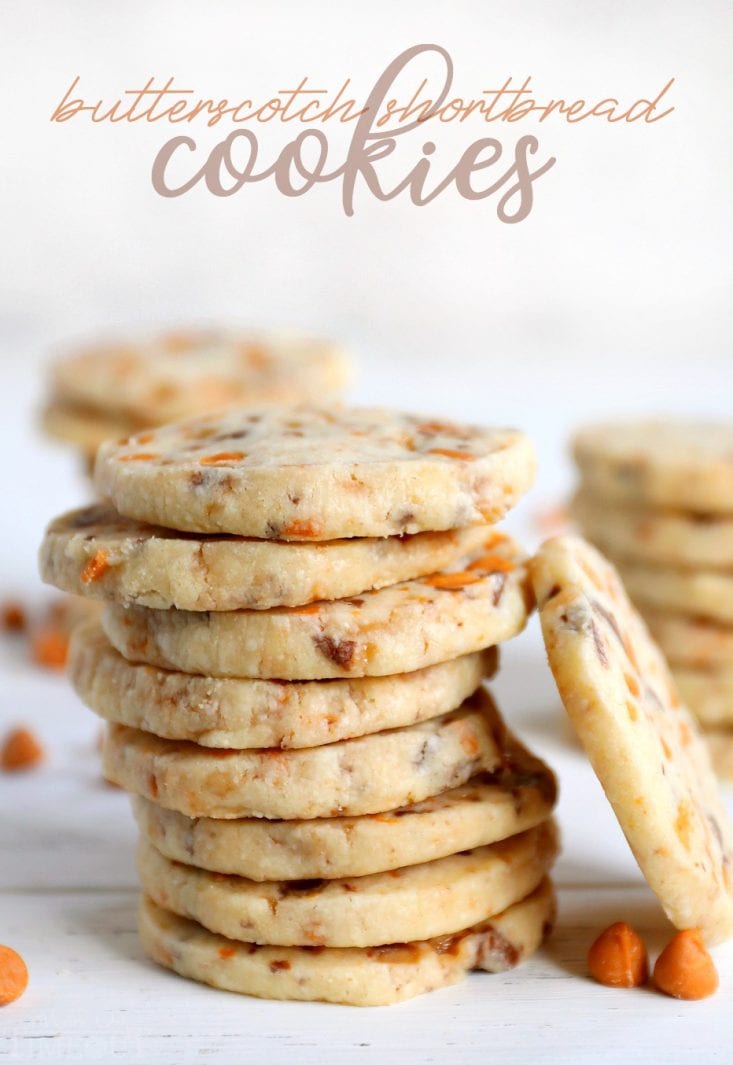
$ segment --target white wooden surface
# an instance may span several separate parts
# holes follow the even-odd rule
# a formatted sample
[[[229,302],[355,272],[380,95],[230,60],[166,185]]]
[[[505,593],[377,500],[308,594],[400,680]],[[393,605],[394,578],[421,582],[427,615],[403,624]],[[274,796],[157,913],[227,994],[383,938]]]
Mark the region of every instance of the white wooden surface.
[[[33,772],[0,778],[0,941],[14,945],[26,958],[32,978],[24,998],[0,1012],[0,1061],[171,1063],[216,1059],[225,1063],[263,1057],[269,1062],[341,1063],[347,1061],[475,1062],[662,1061],[667,1063],[730,1060],[733,949],[717,951],[723,990],[707,1003],[680,1004],[648,991],[609,991],[590,982],[585,975],[585,951],[596,932],[616,918],[633,921],[656,950],[668,930],[652,896],[643,885],[598,787],[566,729],[544,665],[535,629],[506,651],[504,671],[495,686],[508,719],[560,772],[563,790],[560,813],[565,845],[557,871],[561,903],[557,932],[541,955],[507,976],[472,975],[464,984],[389,1009],[365,1010],[321,1005],[262,1002],[202,988],[156,968],[143,957],[135,936],[134,830],[126,796],[101,782],[96,744],[99,727],[92,715],[77,706],[62,677],[47,676],[22,661],[21,646],[5,640],[1,727],[16,721],[32,721],[49,748],[49,764]]]
[[[506,976],[471,975],[464,984],[389,1009],[361,1010],[334,1006],[261,1002],[203,988],[155,967],[143,957],[135,937],[134,830],[126,796],[101,782],[96,744],[100,726],[90,713],[79,706],[61,676],[45,674],[26,663],[21,642],[0,638],[0,732],[17,721],[32,724],[50,751],[47,765],[29,774],[0,776],[0,941],[13,945],[29,962],[31,981],[25,997],[0,1012],[0,1062],[128,1063],[158,1065],[203,1061],[338,1064],[348,1062],[555,1063],[600,1062],[688,1063],[730,1061],[732,1037],[733,948],[716,951],[722,990],[708,1002],[681,1004],[649,991],[614,992],[595,985],[585,976],[584,953],[595,934],[614,919],[629,919],[647,936],[654,953],[669,931],[653,897],[645,887],[599,787],[567,729],[545,662],[535,618],[528,632],[506,649],[494,690],[509,722],[558,770],[563,788],[559,810],[565,848],[557,869],[561,905],[557,931],[545,951]],[[35,551],[45,519],[83,498],[84,487],[67,456],[33,438],[30,415],[39,383],[31,368],[19,360],[9,363],[0,400],[0,442],[25,461],[11,464],[1,513],[0,596],[13,592],[40,603],[45,595],[35,577]],[[456,413],[468,403],[468,416],[490,418],[491,367],[469,395],[446,392],[434,374],[417,378],[409,367],[378,365],[375,358],[366,369],[360,399],[370,401],[409,395],[413,408]],[[530,539],[528,516],[556,493],[564,478],[559,445],[572,423],[571,401],[564,412],[538,398],[533,407],[509,419],[524,424],[539,442],[543,475],[517,526]]]

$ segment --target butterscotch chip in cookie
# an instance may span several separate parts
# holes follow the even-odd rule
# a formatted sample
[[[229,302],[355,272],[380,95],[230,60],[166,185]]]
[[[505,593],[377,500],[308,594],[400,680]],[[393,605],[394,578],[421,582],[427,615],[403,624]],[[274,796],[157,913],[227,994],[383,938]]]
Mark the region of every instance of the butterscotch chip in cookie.
[[[693,717],[680,703],[665,661],[629,600],[614,568],[591,546],[577,537],[562,537],[546,542],[530,565],[548,656],[562,700],[646,879],[676,928],[698,927],[709,942],[719,941],[733,934],[733,831],[719,796],[708,754]]]

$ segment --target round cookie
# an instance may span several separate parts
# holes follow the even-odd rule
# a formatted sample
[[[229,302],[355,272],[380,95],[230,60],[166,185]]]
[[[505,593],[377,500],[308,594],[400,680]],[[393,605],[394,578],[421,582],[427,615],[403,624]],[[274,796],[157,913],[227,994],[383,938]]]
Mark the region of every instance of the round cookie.
[[[341,351],[330,342],[292,333],[263,334],[211,329],[187,329],[144,338],[135,343],[99,344],[57,361],[52,370],[52,392],[57,401],[137,420],[137,424],[156,425],[213,409],[234,405],[293,403],[314,400],[323,401],[340,393],[350,377],[350,364]]]
[[[479,554],[464,561],[464,568],[403,582],[349,599],[317,603],[298,608],[212,613],[157,610],[106,604],[102,624],[111,643],[125,658],[169,669],[215,677],[241,677],[292,680],[393,675],[410,672],[506,641],[523,629],[531,602],[524,559],[514,542],[503,536],[488,555]]]
[[[236,874],[255,881],[327,879],[365,875],[431,861],[453,853],[490,844],[535,827],[549,818],[556,799],[556,781],[548,767],[505,732],[503,736],[501,766],[496,772],[479,774],[463,785],[416,804],[380,814],[291,821],[273,821],[262,819],[218,820],[207,818],[190,818],[138,796],[133,798],[133,807],[140,831],[159,851],[171,859],[216,872]]]
[[[733,664],[726,669],[712,670],[702,670],[677,666],[673,667],[674,679],[682,698],[702,724],[706,726],[733,726]]]
[[[490,918],[533,892],[548,871],[558,850],[557,831],[550,821],[523,834],[488,846],[449,856],[428,863],[351,879],[261,882],[203,870],[164,858],[149,842],[142,840],[138,852],[138,869],[144,893],[158,905],[228,938],[262,945],[359,947],[426,939],[455,932]]]
[[[75,594],[129,605],[195,611],[220,611],[306,605],[314,601],[344,598],[442,570],[475,550],[491,550],[498,534],[485,526],[411,536],[300,543],[230,537],[203,537],[155,527],[120,517],[109,504],[101,503],[73,511],[54,520],[46,531],[40,552],[41,577],[48,583]]]
[[[667,509],[659,509],[628,503],[622,507],[611,505],[603,498],[586,489],[581,489],[574,497],[570,510],[585,536],[601,549],[614,555],[657,564],[711,568],[733,568],[733,518]]]
[[[668,420],[624,422],[592,426],[578,432],[573,443],[573,454],[586,486],[598,497],[715,514],[733,514],[733,422]]]
[[[41,414],[41,426],[45,433],[51,438],[77,447],[91,458],[95,456],[99,447],[105,440],[125,438],[143,427],[140,422],[119,417],[89,408],[51,401]]]
[[[531,566],[548,657],[564,705],[647,881],[674,925],[682,929],[698,927],[708,942],[717,942],[733,934],[733,830],[723,808],[705,745],[690,714],[680,704],[663,657],[627,597],[616,572],[596,550],[577,537],[559,537],[544,544]]]
[[[700,618],[668,613],[663,611],[645,607],[644,618],[652,634],[673,666],[682,665],[701,670],[733,666],[733,628],[720,626]]]
[[[342,410],[307,408],[295,410],[236,409],[138,434],[122,444],[108,442],[98,452],[95,480],[99,494],[110,498],[120,514],[163,526],[201,533],[230,533],[267,539],[312,541],[436,531],[499,521],[531,485],[536,462],[532,446],[525,434],[509,429],[483,429],[373,408]]]
[[[235,941],[207,931],[195,922],[171,914],[143,896],[140,907],[139,928],[143,948],[154,961],[186,977],[225,990],[271,999],[320,1000],[350,1005],[367,1006],[388,1005],[461,980],[470,969],[482,969],[488,972],[505,972],[533,953],[550,933],[555,919],[555,896],[550,881],[545,879],[531,895],[488,921],[455,934],[426,941],[364,948],[260,947]]]
[[[722,782],[729,785],[733,782],[733,729],[727,728],[705,728],[704,735],[714,770]]]
[[[633,563],[626,559],[617,561],[618,570],[631,597],[636,602],[656,609],[675,611],[714,621],[722,625],[733,625],[733,572],[728,574],[709,571],[677,569]]]
[[[71,641],[67,671],[73,687],[84,703],[105,719],[170,739],[187,740],[209,748],[294,748],[311,747],[424,721],[456,708],[497,670],[498,648],[492,648],[398,676],[322,681],[291,682],[251,679],[214,678],[176,672],[126,661],[110,644],[99,624],[78,626]]]
[[[104,744],[105,777],[122,787],[190,817],[238,818],[255,817],[292,819],[379,813],[422,800],[466,782],[475,772],[498,769],[502,755],[502,723],[488,694],[480,689],[459,710],[412,726],[303,750],[212,750],[182,741],[165,740],[121,725],[110,725]]]

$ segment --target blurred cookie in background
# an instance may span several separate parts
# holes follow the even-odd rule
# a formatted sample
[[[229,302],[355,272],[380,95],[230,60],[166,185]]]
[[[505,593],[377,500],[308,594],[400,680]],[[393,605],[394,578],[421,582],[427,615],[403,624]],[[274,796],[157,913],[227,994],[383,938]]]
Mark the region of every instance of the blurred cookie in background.
[[[98,447],[105,439],[122,437],[150,426],[158,426],[172,420],[230,406],[293,405],[318,399],[322,403],[340,399],[352,375],[350,359],[333,342],[293,332],[253,332],[213,328],[192,328],[166,332],[137,340],[92,344],[56,361],[51,368],[48,394],[41,425],[49,436],[75,446],[90,465]]]
[[[733,758],[733,573],[733,422],[666,419],[587,426],[575,435],[572,452],[580,474],[580,484],[569,510],[583,534],[615,561],[627,589],[666,656],[682,696],[706,729],[715,729],[713,740],[716,767],[729,777]]]

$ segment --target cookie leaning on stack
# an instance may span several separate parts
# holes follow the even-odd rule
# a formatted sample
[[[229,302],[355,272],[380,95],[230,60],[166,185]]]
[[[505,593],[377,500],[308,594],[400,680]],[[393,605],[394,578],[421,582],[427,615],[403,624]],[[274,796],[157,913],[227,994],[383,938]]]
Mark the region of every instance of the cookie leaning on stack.
[[[478,429],[372,410],[233,411],[174,425],[101,448],[96,484],[112,501],[52,522],[40,553],[43,577],[67,590],[105,600],[104,621],[79,628],[72,644],[70,675],[82,699],[110,723],[105,746],[106,774],[133,794],[141,836],[139,869],[145,895],[139,920],[144,947],[160,964],[215,986],[261,996],[383,1005],[458,980],[469,969],[506,970],[536,949],[553,923],[554,897],[548,876],[557,848],[554,776],[512,737],[480,682],[497,668],[497,644],[522,631],[532,603],[524,557],[512,539],[492,527],[529,487],[535,470],[531,445],[516,431]]]
[[[666,421],[600,426],[579,432],[573,446],[582,481],[571,510],[583,533],[615,561],[628,591],[668,659],[680,693],[705,728],[715,730],[711,750],[721,774],[730,777],[733,760],[733,472],[733,424]]]

